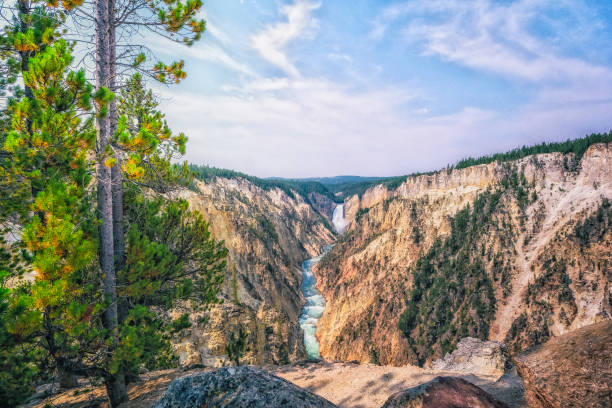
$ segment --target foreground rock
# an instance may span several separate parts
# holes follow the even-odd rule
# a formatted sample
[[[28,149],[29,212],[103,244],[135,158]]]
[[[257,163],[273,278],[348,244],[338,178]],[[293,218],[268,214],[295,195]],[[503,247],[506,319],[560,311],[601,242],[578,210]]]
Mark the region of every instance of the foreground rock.
[[[465,380],[455,377],[437,377],[432,380],[416,387],[397,393],[391,396],[383,406],[383,408],[472,408],[476,407],[481,408],[509,408],[506,404],[497,400],[480,388]]]
[[[508,358],[505,346],[503,343],[495,341],[482,341],[478,339],[470,337],[466,337],[457,344],[457,349],[451,353],[446,354],[445,358],[434,361],[430,367],[435,370],[440,370],[453,371],[478,375],[490,375],[500,377],[504,374],[508,362]]]
[[[531,408],[546,408],[579,407],[584,408],[612,406],[612,321],[604,321],[552,339],[548,342],[524,353],[515,358],[515,364],[524,382],[527,402]]]
[[[164,395],[154,407],[159,408],[249,407],[276,408],[274,407],[318,408],[335,407],[335,405],[325,399],[300,388],[285,380],[258,369],[250,367],[228,367],[213,371],[180,378],[173,381]]]

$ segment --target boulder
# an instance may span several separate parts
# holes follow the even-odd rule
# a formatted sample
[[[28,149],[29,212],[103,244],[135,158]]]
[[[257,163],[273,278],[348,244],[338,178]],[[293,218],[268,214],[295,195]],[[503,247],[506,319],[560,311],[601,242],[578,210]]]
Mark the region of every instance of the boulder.
[[[453,371],[478,375],[483,375],[499,377],[503,375],[508,364],[508,357],[505,345],[503,343],[495,341],[482,341],[478,339],[470,337],[466,337],[457,344],[457,349],[451,353],[446,354],[445,358],[434,361],[430,367],[435,370]]]
[[[251,367],[244,366],[242,367],[228,367],[179,378],[173,381],[161,399],[155,404],[154,408],[167,408],[238,407],[268,408],[285,407],[308,408],[331,408],[335,405],[321,397],[299,387],[285,380],[258,369]]]
[[[545,343],[521,354],[514,359],[519,375],[522,377],[526,392],[526,399],[530,408],[545,408],[578,407],[582,408],[601,407],[612,408],[612,321],[606,320],[554,338]]]
[[[457,377],[437,377],[430,381],[415,387],[397,393],[391,396],[385,403],[382,408],[509,408],[506,404],[497,400],[480,388],[467,381]]]

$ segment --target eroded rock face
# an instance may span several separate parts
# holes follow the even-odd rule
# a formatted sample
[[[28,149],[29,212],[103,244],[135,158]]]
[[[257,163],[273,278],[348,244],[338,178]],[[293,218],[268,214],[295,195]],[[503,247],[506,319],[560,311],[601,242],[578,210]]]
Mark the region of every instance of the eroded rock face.
[[[336,406],[325,399],[300,388],[285,380],[258,369],[242,366],[244,367],[228,367],[209,372],[197,374],[180,378],[173,381],[164,395],[153,408],[174,408],[231,407],[276,408],[286,407],[305,408],[332,408]]]
[[[612,261],[612,234],[610,210],[604,203],[612,201],[612,143],[591,146],[578,162],[572,154],[553,153],[537,155],[506,163],[493,163],[428,175],[410,177],[393,192],[381,185],[371,188],[360,197],[355,195],[345,201],[345,215],[352,225],[330,252],[314,269],[319,289],[326,299],[326,308],[317,328],[321,354],[325,359],[379,363],[385,365],[419,364],[441,358],[449,349],[449,345],[467,336],[504,342],[512,354],[518,353],[550,338],[611,317],[612,275],[608,272]],[[504,192],[483,227],[475,231],[473,243],[467,251],[468,261],[486,286],[479,289],[470,288],[471,280],[462,278],[455,267],[449,269],[459,288],[471,291],[455,295],[452,288],[448,292],[452,309],[437,303],[424,307],[452,315],[439,321],[454,321],[444,333],[426,334],[435,343],[422,345],[416,337],[430,319],[421,316],[411,334],[412,344],[398,326],[402,313],[408,308],[417,265],[435,246],[436,242],[444,242],[451,234],[451,220],[470,205],[473,210],[476,200],[500,188]],[[521,191],[503,185],[514,171],[522,184]],[[482,308],[467,304],[479,295]],[[443,251],[439,250],[433,264],[442,259]]]
[[[463,379],[455,377],[437,377],[432,380],[413,388],[392,395],[385,403],[382,408],[494,408],[509,408],[506,404],[497,400],[480,388]]]
[[[604,321],[552,339],[546,343],[524,353],[514,359],[518,371],[523,380],[526,391],[526,398],[530,408],[563,408],[561,407],[602,408],[612,406],[612,321]]]
[[[200,212],[210,224],[210,230],[215,239],[223,240],[229,252],[227,269],[220,297],[224,302],[206,311],[195,310],[190,304],[182,305],[175,310],[176,317],[182,313],[189,313],[192,326],[174,341],[180,364],[184,366],[200,365],[219,367],[228,363],[224,352],[229,336],[241,326],[248,334],[248,351],[242,360],[242,364],[284,364],[305,358],[303,335],[298,319],[305,301],[300,288],[302,277],[300,265],[306,259],[319,255],[325,246],[333,241],[334,235],[321,212],[326,201],[320,197],[321,210],[316,210],[308,199],[296,193],[290,195],[279,189],[263,189],[243,178],[229,179],[220,177],[204,182],[196,181],[194,190],[183,190],[180,195],[189,202],[191,208]]]
[[[328,197],[316,192],[310,192],[308,196],[309,201],[314,208],[321,214],[327,217],[327,219],[331,221],[334,209],[337,204]]]
[[[482,341],[473,337],[468,337],[461,340],[457,345],[457,349],[451,353],[447,353],[443,359],[436,360],[431,364],[431,368],[437,370],[455,371],[465,373],[470,373],[476,375],[490,375],[500,377],[504,374],[508,361],[506,349],[503,343],[495,341]]]

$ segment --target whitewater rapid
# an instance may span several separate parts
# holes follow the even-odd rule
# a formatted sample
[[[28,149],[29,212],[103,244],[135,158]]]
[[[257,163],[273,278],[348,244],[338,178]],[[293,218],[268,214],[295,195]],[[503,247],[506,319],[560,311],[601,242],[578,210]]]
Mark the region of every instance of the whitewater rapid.
[[[326,249],[323,254],[314,258],[303,261],[302,268],[303,277],[301,289],[306,299],[306,304],[299,319],[299,323],[304,333],[304,344],[306,349],[306,353],[309,358],[316,359],[320,359],[319,344],[315,334],[317,322],[322,315],[325,308],[325,300],[321,294],[316,288],[316,280],[312,271],[312,267],[320,260],[329,249]]]

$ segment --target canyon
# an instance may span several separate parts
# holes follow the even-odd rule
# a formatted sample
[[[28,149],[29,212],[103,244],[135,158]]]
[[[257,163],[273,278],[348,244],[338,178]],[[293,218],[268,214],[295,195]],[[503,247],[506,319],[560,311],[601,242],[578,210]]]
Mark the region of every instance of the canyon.
[[[220,366],[229,363],[225,349],[231,335],[241,328],[248,333],[247,350],[241,361],[250,364],[282,364],[306,358],[302,331],[298,320],[306,301],[301,291],[302,275],[301,265],[304,260],[321,254],[324,248],[335,240],[335,234],[327,221],[327,217],[319,212],[309,199],[297,193],[289,194],[279,189],[264,189],[245,179],[216,177],[205,182],[196,180],[192,188],[177,194],[188,201],[191,208],[199,210],[210,224],[211,231],[215,238],[223,241],[229,252],[228,266],[221,295],[222,303],[202,312],[195,312],[188,303],[175,310],[176,315],[189,312],[192,327],[174,341],[181,366],[197,365]]]
[[[525,407],[523,381],[509,367],[543,342],[555,346],[555,339],[573,338],[574,333],[589,333],[594,328],[608,335],[612,313],[612,144],[594,143],[582,155],[549,153],[402,178],[374,181],[352,188],[350,193],[317,191],[293,183],[273,182],[230,173],[197,178],[190,187],[169,194],[185,200],[205,217],[215,238],[224,242],[229,254],[220,303],[203,311],[187,301],[170,312],[173,318],[188,312],[191,326],[172,339],[182,369],[148,373],[130,389],[139,405],[148,407],[158,400],[172,379],[233,364],[226,348],[242,330],[247,336],[239,363],[258,367],[344,407],[378,407],[395,393],[427,382],[441,375],[464,378],[512,407]],[[104,391],[83,384],[83,394],[59,394],[48,401],[91,401]],[[545,387],[534,378],[542,373],[530,371],[528,399]],[[590,345],[588,335],[582,334],[579,346]]]
[[[182,365],[227,365],[224,346],[241,326],[248,332],[248,348],[242,362],[252,364],[283,364],[310,358],[401,366],[407,364],[425,365],[453,350],[459,339],[469,336],[506,342],[511,352],[519,352],[550,338],[612,316],[610,273],[612,254],[609,201],[612,197],[612,147],[603,143],[592,145],[580,158],[559,153],[532,155],[515,161],[491,163],[407,177],[395,187],[381,181],[339,203],[314,191],[307,194],[290,189],[263,186],[241,177],[216,177],[196,181],[192,188],[179,193],[208,220],[215,238],[224,240],[230,255],[222,296],[224,302],[208,311],[191,313],[192,328],[174,342]],[[417,286],[421,296],[417,302],[411,302]],[[400,321],[409,313],[410,325]],[[191,310],[186,306],[175,313]]]
[[[345,200],[345,212],[350,228],[314,269],[319,289],[328,303],[317,328],[321,354],[325,359],[366,362],[387,365],[426,364],[452,350],[460,339],[467,336],[505,341],[513,352],[519,352],[555,336],[611,317],[612,229],[610,225],[612,190],[612,145],[597,144],[590,146],[581,158],[559,153],[540,154],[505,163],[497,162],[407,178],[395,190],[379,184]]]

